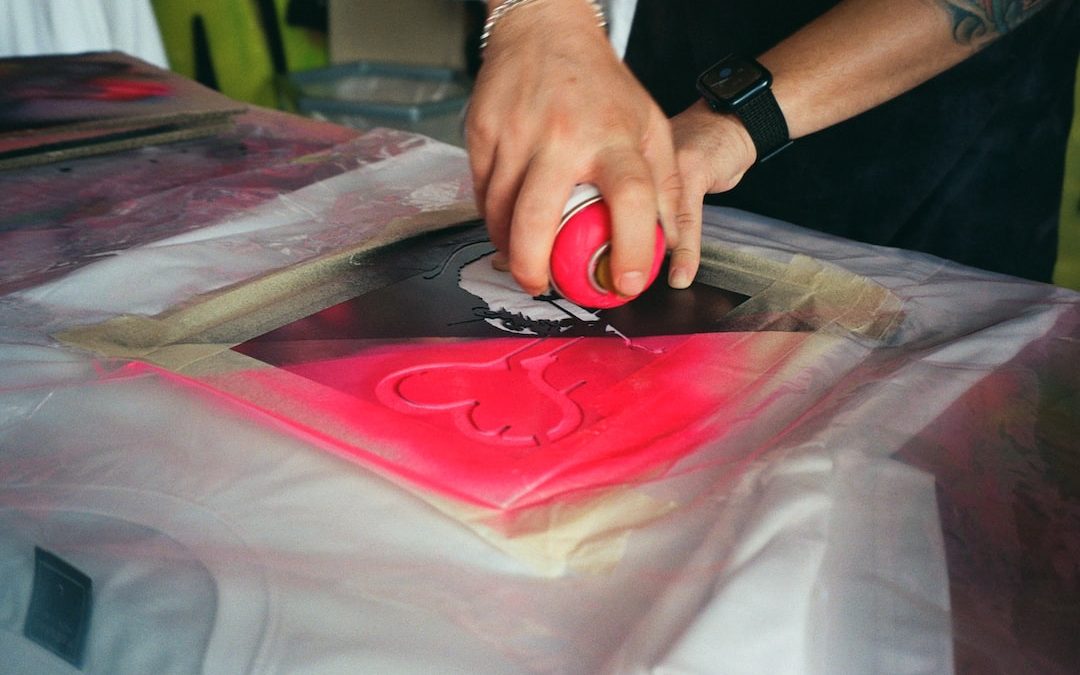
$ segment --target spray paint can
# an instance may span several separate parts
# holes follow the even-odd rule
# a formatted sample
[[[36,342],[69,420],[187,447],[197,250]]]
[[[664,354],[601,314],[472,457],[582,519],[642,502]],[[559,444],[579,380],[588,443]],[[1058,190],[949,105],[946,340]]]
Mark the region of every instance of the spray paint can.
[[[563,297],[583,307],[601,309],[616,307],[634,299],[615,292],[610,267],[611,218],[609,209],[595,186],[584,184],[577,186],[567,203],[555,238],[550,261],[550,275],[552,286]],[[657,223],[653,262],[645,288],[652,284],[658,275],[664,256],[665,248],[663,230]]]

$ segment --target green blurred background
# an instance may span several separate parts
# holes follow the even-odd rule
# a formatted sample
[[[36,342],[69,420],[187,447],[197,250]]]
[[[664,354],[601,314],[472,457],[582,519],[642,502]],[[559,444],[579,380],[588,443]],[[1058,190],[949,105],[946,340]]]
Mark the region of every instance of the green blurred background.
[[[1059,237],[1059,252],[1055,270],[1054,283],[1067,287],[1080,290],[1080,74],[1078,74],[1074,96],[1074,114],[1072,128],[1067,149]]]

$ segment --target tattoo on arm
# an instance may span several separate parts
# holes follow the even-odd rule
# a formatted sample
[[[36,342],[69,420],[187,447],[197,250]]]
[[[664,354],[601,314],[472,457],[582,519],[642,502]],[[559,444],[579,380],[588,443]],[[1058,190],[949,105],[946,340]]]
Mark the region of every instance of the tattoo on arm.
[[[995,39],[1014,29],[1046,4],[1046,0],[937,0],[950,17],[955,42],[963,45],[978,46]]]

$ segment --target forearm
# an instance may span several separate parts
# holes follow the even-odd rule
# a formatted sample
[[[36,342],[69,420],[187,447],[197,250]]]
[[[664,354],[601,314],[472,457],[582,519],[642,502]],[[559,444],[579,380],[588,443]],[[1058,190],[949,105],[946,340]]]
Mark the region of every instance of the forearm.
[[[846,0],[761,56],[760,60],[774,75],[773,91],[784,112],[792,138],[798,138],[843,121],[899,95],[959,63],[990,42],[1017,26],[1051,0],[1024,0],[1001,2],[994,0]]]

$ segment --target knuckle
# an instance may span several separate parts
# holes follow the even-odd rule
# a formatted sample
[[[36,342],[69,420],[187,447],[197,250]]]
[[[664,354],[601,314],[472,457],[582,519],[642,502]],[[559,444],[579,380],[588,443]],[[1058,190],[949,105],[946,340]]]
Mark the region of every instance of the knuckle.
[[[466,136],[470,145],[474,147],[494,145],[498,125],[489,118],[470,111],[466,118],[465,123]]]
[[[653,191],[654,187],[652,181],[646,176],[639,173],[625,173],[617,178],[613,186],[614,198],[629,202],[649,202],[649,196]]]
[[[742,175],[741,173],[736,175],[727,175],[713,183],[713,192],[726,192],[736,187],[741,179]]]
[[[667,194],[681,194],[683,190],[683,180],[681,172],[675,171],[664,175],[659,182],[658,187],[661,192]]]
[[[674,221],[675,229],[682,235],[696,232],[697,228],[697,220],[692,213],[685,211],[681,211],[676,214]],[[685,240],[681,237],[680,242]]]
[[[556,114],[548,117],[543,127],[545,140],[548,145],[553,146],[571,145],[581,129],[580,121],[572,116],[561,114]]]

